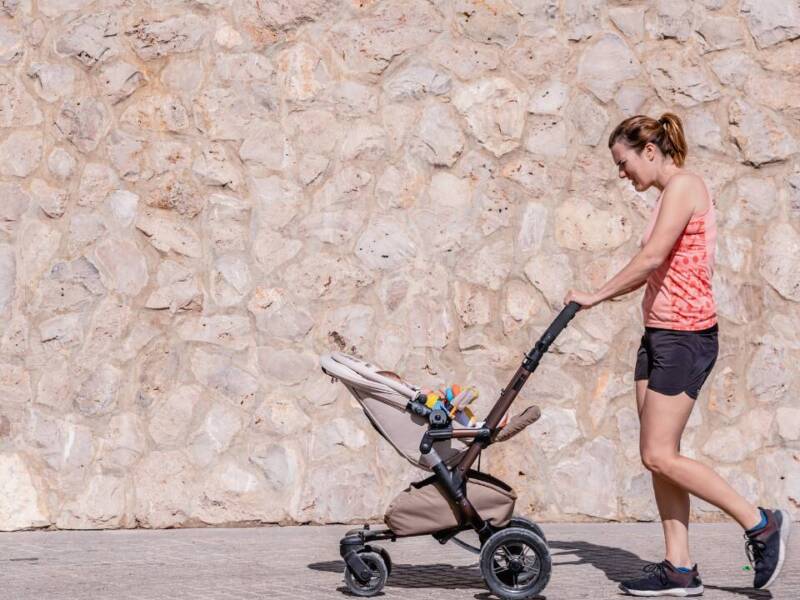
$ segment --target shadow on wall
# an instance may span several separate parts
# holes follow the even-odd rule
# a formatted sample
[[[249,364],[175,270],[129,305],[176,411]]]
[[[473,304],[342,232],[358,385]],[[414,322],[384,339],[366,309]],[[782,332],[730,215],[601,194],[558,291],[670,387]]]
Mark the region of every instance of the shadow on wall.
[[[575,556],[577,560],[563,561],[554,561],[554,569],[560,570],[568,566],[589,564],[604,573],[608,580],[618,583],[622,581],[636,576],[648,562],[631,552],[618,548],[578,541],[559,542],[550,540],[549,544],[554,558],[565,555]],[[486,588],[477,563],[467,566],[455,566],[438,563],[423,565],[395,564],[386,586],[400,588],[465,589]],[[741,595],[753,600],[765,600],[773,598],[771,592],[751,589],[708,585],[704,583],[705,588],[718,590]],[[344,572],[344,560],[309,563],[308,568],[314,570],[340,574]],[[479,600],[485,600],[494,596],[482,592],[473,596]],[[346,588],[342,586],[339,591],[346,592]]]

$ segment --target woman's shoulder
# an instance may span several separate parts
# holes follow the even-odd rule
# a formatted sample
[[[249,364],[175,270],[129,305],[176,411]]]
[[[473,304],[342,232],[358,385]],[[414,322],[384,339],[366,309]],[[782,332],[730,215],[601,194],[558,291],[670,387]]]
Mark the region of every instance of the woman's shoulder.
[[[697,211],[704,211],[712,201],[706,185],[702,177],[698,174],[687,171],[682,171],[675,174],[670,178],[665,187],[664,192],[670,191],[670,196],[690,205]]]

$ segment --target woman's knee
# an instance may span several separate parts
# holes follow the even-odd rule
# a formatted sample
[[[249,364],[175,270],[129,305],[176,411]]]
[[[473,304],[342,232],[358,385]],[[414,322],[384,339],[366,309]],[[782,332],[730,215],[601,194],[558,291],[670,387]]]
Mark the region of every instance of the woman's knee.
[[[642,463],[647,470],[656,474],[666,474],[670,471],[670,467],[675,457],[673,452],[655,449],[642,448],[641,453],[641,457]]]

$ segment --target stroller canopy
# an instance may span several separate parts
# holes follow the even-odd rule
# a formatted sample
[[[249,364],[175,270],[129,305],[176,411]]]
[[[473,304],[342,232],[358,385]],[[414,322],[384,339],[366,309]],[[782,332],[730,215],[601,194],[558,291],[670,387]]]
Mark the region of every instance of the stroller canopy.
[[[428,427],[428,420],[405,410],[408,402],[414,400],[420,391],[418,387],[379,374],[380,368],[355,357],[337,352],[322,355],[320,361],[323,372],[343,383],[360,404],[369,420],[378,432],[405,458],[415,466],[429,470],[437,454],[449,466],[456,464],[466,448],[465,444],[455,439],[435,442],[433,446],[434,452],[428,455],[421,455],[419,448],[420,442]],[[457,423],[453,423],[454,428],[462,428]]]

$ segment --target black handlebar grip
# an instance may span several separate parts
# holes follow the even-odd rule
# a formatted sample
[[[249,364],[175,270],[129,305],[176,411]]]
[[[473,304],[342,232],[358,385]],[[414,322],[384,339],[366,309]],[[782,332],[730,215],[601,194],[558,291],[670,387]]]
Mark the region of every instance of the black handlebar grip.
[[[555,339],[574,317],[581,307],[579,303],[573,301],[566,306],[561,311],[542,336],[540,341],[544,346],[545,351]]]

